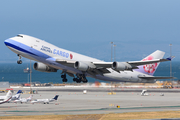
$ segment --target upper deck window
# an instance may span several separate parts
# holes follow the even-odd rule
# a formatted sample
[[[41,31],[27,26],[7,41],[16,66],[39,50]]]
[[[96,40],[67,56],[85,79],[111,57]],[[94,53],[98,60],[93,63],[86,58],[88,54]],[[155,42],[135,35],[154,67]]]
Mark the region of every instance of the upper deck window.
[[[21,35],[17,35],[17,37],[22,37],[23,39],[23,36]]]

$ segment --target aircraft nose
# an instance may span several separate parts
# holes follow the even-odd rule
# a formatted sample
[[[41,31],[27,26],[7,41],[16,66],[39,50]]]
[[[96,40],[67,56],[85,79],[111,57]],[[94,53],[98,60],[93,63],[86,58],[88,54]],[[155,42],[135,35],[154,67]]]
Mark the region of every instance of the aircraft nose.
[[[9,39],[6,39],[4,42],[4,43],[7,47],[10,41]]]

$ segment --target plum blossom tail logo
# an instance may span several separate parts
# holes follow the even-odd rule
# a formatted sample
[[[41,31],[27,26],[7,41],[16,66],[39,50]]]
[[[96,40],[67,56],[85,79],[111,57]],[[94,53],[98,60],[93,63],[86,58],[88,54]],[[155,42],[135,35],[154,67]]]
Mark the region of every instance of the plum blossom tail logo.
[[[148,64],[143,66],[145,72],[150,73],[154,73],[158,64],[156,63],[151,63],[153,64]],[[153,60],[153,57],[152,56],[148,56],[145,60],[144,58],[143,61],[152,60]]]

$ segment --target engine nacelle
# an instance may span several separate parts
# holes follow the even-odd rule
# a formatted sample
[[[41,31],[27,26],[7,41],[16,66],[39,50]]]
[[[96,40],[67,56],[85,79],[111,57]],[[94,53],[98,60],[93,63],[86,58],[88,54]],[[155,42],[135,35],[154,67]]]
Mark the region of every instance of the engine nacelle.
[[[86,64],[82,62],[78,61],[76,61],[74,65],[74,69],[75,68],[82,71],[87,71],[89,68],[90,67]]]
[[[57,72],[57,69],[53,68],[50,67],[42,63],[34,63],[34,64],[33,68],[38,71],[43,72]]]
[[[112,69],[120,71],[128,70],[132,70],[132,66],[129,64],[125,62],[113,62],[112,67]]]

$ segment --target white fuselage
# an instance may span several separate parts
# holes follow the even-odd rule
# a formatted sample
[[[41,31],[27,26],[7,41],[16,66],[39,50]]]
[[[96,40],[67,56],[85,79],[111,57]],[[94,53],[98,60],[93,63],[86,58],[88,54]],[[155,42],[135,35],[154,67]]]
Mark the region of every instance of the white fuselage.
[[[15,37],[5,40],[5,44],[6,44],[8,48],[17,54],[19,54],[24,57],[29,59],[37,61],[45,64],[51,67],[56,69],[65,70],[70,73],[75,74],[82,74],[82,71],[79,70],[73,67],[69,67],[56,62],[57,61],[54,60],[59,59],[70,61],[71,60],[76,61],[103,62],[103,61],[93,58],[86,56],[70,51],[57,47],[51,44],[40,39],[25,35],[21,35],[24,37]],[[93,77],[97,79],[108,81],[119,82],[139,82],[144,83],[149,82],[153,82],[156,80],[148,80],[139,78],[138,76],[150,76],[137,71],[122,71],[118,72],[110,68],[107,69],[111,72],[109,73],[105,73],[102,75],[98,74],[100,75],[93,76],[87,73],[85,74],[88,76]]]
[[[45,105],[45,103],[49,104],[47,103],[52,102],[56,100],[54,99],[37,99],[33,101],[31,101],[32,104],[37,103],[44,103]]]
[[[17,100],[12,101],[15,103],[26,103],[32,100],[33,95],[31,95],[27,98],[21,98]]]
[[[8,102],[12,97],[12,92],[9,90],[7,94],[4,96],[0,96],[0,104],[2,104]]]

